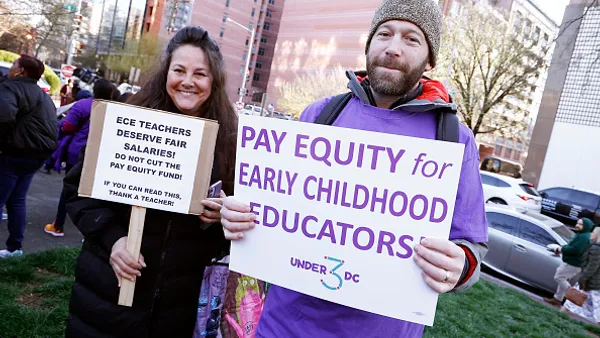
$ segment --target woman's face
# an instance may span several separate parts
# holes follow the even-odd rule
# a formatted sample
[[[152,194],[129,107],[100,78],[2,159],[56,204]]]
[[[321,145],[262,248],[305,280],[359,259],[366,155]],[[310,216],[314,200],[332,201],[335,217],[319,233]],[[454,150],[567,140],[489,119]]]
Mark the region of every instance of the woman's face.
[[[205,53],[201,48],[189,45],[185,45],[176,49],[173,53],[167,76],[166,91],[176,106],[182,113],[192,116],[199,116],[201,107],[211,95],[212,77]]]

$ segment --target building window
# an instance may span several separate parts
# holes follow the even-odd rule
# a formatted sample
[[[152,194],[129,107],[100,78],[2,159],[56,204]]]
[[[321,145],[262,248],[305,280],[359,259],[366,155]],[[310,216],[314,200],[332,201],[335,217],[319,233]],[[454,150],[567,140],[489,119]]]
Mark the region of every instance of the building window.
[[[225,30],[226,29],[222,28],[221,27],[219,36],[222,38],[224,36],[224,32]]]
[[[260,62],[256,62],[255,68],[258,69],[262,69],[262,63]]]
[[[533,38],[534,41],[537,42],[538,42],[541,32],[541,29],[538,27],[536,27],[534,31]]]
[[[230,1],[231,0],[226,0],[225,5],[227,7],[229,7]]]
[[[271,5],[274,5],[275,4],[275,0],[270,0],[267,2]]]
[[[516,12],[514,22],[514,26],[518,34],[518,31],[519,33],[522,27],[522,15],[520,12]]]
[[[151,25],[149,21],[147,24],[146,22],[146,32],[149,32],[150,31],[150,27]]]
[[[501,155],[503,147],[500,145],[496,145],[494,150],[494,154],[499,156],[500,155]]]
[[[245,68],[245,66],[241,66],[240,71],[239,73],[242,74],[244,74]]]
[[[264,56],[265,49],[263,48],[259,48],[258,55],[260,56]]]
[[[532,22],[530,20],[526,20],[524,26],[523,33],[525,37],[529,37],[531,32],[532,24]]]
[[[260,74],[255,72],[253,76],[253,81],[260,81]]]
[[[510,159],[512,156],[512,154],[513,150],[509,148],[507,148],[503,157],[508,158],[506,159]]]
[[[246,46],[250,45],[249,44],[249,39],[247,36],[245,43]]]
[[[243,54],[242,59],[244,61],[246,61],[248,54],[246,50]]]
[[[251,13],[251,17],[254,17],[255,13],[255,8],[252,8]]]
[[[265,36],[261,36],[261,43],[267,43],[267,37]]]
[[[226,13],[224,13],[222,21],[224,23],[226,23],[228,18],[228,14]]]
[[[549,35],[545,33],[544,34],[542,40],[541,46],[544,50],[547,46],[549,41]]]
[[[263,26],[263,29],[268,31],[270,28],[270,24],[269,22],[265,22]]]
[[[272,18],[272,11],[269,9],[267,9],[266,12],[266,17]]]
[[[456,16],[460,15],[461,10],[461,6],[459,2],[455,1],[452,3],[451,12],[452,16]]]
[[[151,16],[153,13],[153,6],[149,6],[149,15]]]
[[[249,30],[253,30],[253,24],[251,23],[249,23],[249,27],[248,25]]]

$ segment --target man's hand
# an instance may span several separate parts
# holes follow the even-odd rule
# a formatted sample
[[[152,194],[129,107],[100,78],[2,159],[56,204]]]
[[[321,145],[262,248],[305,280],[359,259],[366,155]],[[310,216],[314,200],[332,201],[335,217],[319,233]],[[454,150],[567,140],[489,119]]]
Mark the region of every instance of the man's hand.
[[[139,270],[146,267],[143,256],[141,252],[137,263],[126,248],[127,244],[127,236],[125,236],[116,241],[112,248],[110,258],[110,264],[114,271],[118,281],[118,286],[121,287],[122,278],[125,278],[135,282],[135,276],[141,277],[141,273]]]
[[[238,240],[243,238],[244,236],[243,232],[250,230],[255,226],[254,220],[256,219],[256,215],[249,210],[251,210],[249,206],[236,200],[235,200],[233,196],[224,198],[223,202],[223,206],[221,210],[221,222],[223,227],[225,238],[231,240]]]
[[[414,247],[415,251],[414,259],[417,265],[423,270],[422,275],[425,281],[432,289],[438,293],[445,293],[454,289],[460,278],[465,264],[465,252],[456,244],[448,240],[430,238],[426,238]]]

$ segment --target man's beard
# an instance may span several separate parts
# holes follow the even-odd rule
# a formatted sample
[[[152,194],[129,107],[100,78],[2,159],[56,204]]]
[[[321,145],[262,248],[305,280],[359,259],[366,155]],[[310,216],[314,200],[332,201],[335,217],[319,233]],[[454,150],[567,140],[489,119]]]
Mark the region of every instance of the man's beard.
[[[367,59],[367,71],[370,85],[373,91],[377,93],[389,96],[401,96],[409,92],[415,87],[422,76],[426,68],[428,63],[427,59],[419,66],[412,68],[407,64],[396,61],[391,58],[385,58],[381,60],[377,58]],[[387,72],[380,68],[385,68],[400,70],[394,74]]]

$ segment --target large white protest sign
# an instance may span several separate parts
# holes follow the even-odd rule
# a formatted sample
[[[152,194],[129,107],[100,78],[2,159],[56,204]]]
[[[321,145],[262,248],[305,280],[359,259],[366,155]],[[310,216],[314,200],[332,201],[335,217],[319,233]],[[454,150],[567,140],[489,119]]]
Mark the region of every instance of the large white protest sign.
[[[246,233],[244,239],[232,243],[230,268],[277,285],[326,300],[382,315],[427,325],[433,325],[438,295],[426,285],[421,276],[421,271],[413,260],[413,247],[423,237],[448,239],[465,145],[460,144],[318,125],[240,115],[237,155],[235,195],[237,199],[249,204],[257,215],[256,227]]]
[[[143,207],[182,213],[202,213],[200,200],[206,198],[212,166],[214,147],[218,125],[210,121],[120,104],[99,101],[94,103],[91,128],[79,193],[85,196]]]

